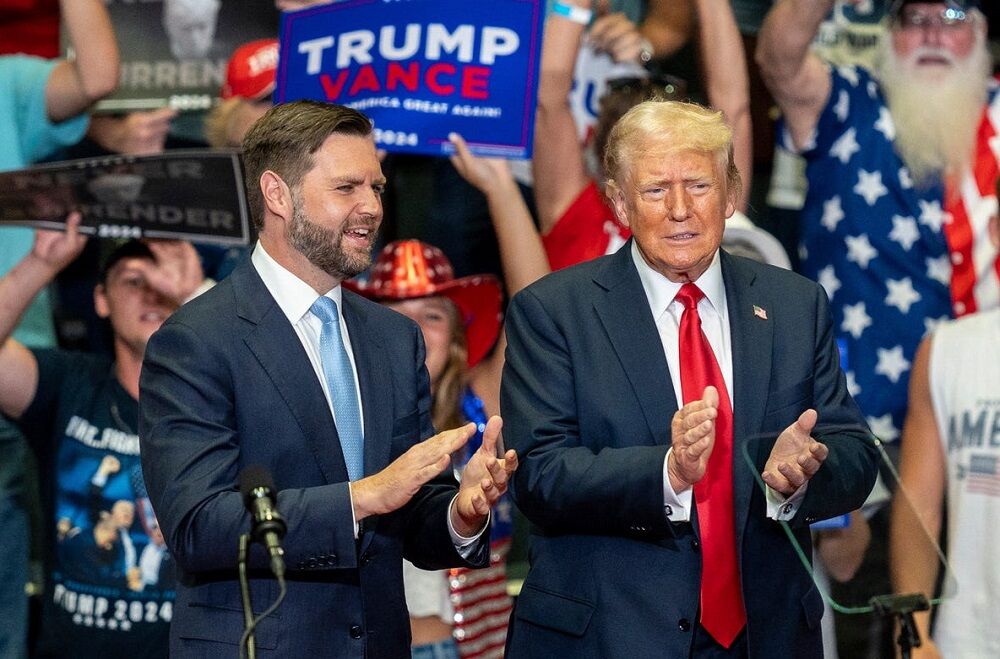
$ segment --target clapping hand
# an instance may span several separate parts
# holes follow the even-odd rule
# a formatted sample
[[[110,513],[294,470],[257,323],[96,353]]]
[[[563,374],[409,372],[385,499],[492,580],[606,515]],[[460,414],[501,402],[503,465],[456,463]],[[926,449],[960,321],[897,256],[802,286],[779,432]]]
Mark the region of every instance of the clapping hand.
[[[501,458],[497,458],[497,448],[503,423],[499,416],[494,416],[489,419],[484,433],[482,444],[472,457],[464,470],[458,496],[453,509],[452,524],[458,534],[469,538],[481,529],[491,508],[507,490],[510,478],[519,465],[516,453],[513,449],[507,450]]]
[[[800,414],[798,419],[784,430],[778,437],[766,463],[762,478],[769,487],[785,496],[791,495],[817,472],[828,454],[827,446],[812,438],[811,433],[817,421],[817,412],[811,408]]]

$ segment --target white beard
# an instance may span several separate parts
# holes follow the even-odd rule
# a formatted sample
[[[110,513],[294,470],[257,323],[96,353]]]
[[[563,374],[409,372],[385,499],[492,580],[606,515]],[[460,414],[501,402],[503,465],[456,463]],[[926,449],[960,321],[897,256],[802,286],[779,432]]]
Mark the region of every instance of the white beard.
[[[888,37],[884,38],[880,47],[878,74],[896,130],[895,148],[909,169],[912,178],[917,185],[924,185],[944,173],[962,172],[971,162],[977,131],[987,97],[987,84],[991,70],[991,60],[983,36],[980,32],[973,50],[965,59],[958,60],[948,50],[921,46],[902,61],[895,52]],[[950,69],[922,67],[916,64],[917,59],[929,55],[940,57],[953,63]]]

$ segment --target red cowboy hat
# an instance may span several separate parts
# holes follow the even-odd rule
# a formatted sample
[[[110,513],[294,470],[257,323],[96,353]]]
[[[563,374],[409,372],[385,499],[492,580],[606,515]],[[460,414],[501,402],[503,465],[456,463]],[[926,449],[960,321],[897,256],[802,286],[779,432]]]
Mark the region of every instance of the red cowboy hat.
[[[465,328],[468,357],[467,362],[470,368],[483,359],[496,342],[501,324],[502,291],[497,278],[487,274],[455,278],[450,262],[440,249],[418,240],[404,240],[393,242],[385,246],[376,259],[367,282],[344,281],[345,286],[372,300],[383,302],[404,300],[441,295],[446,297],[456,305]]]

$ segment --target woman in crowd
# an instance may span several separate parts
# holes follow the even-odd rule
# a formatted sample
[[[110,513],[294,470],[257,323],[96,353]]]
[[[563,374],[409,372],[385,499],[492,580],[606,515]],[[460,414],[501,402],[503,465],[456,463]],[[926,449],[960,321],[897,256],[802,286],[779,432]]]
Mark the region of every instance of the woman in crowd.
[[[392,242],[381,251],[367,283],[353,285],[354,289],[410,317],[421,327],[427,351],[426,362],[431,382],[433,423],[437,428],[474,421],[479,431],[466,448],[466,454],[453,458],[457,473],[481,441],[487,418],[499,412],[499,388],[506,344],[501,328],[502,291],[499,282],[491,275],[476,275],[455,279],[448,259],[439,249],[415,239]],[[491,567],[481,570],[456,569],[445,572],[426,572],[404,564],[404,579],[413,635],[413,657],[501,657],[512,603],[506,593],[505,558],[510,545],[512,509],[507,494],[492,511]],[[514,293],[549,271],[539,236],[505,160],[473,157],[461,137],[455,135],[451,137],[457,153],[451,160],[459,173],[486,196],[499,247],[508,294]]]

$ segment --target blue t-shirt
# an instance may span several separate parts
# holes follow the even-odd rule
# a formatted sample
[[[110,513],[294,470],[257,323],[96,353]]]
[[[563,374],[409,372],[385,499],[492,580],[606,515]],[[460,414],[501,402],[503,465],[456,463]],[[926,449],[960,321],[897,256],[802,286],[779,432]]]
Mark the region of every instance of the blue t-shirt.
[[[951,315],[950,283],[951,267],[944,232],[943,188],[940,182],[924,188],[915,187],[904,163],[894,148],[895,128],[878,83],[866,70],[852,66],[832,70],[831,96],[820,117],[812,142],[804,149],[809,187],[801,219],[802,273],[822,284],[831,300],[838,340],[844,355],[849,388],[877,436],[886,441],[898,440],[905,412],[910,368],[919,342],[930,327]]]
[[[54,125],[48,118],[45,99],[45,89],[50,75],[58,62],[27,56],[0,56],[0,161],[0,171],[23,168],[48,156],[61,148],[78,142],[84,135],[88,122],[86,113]],[[31,347],[51,347],[55,345],[55,335],[52,322],[50,302],[46,291],[42,291],[25,313],[14,335],[16,339]],[[0,276],[4,275],[29,253],[33,243],[34,230],[18,227],[0,227]]]

